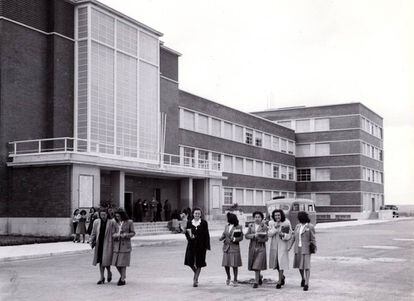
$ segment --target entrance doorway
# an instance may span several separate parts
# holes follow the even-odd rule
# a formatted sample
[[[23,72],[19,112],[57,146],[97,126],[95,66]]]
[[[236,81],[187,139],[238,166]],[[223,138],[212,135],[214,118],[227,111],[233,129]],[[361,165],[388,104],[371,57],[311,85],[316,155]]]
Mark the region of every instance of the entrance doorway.
[[[375,209],[375,198],[373,198],[371,199],[372,203],[372,212],[373,212],[377,211]]]
[[[124,195],[124,204],[125,210],[129,218],[133,219],[133,193],[131,192],[125,192]]]

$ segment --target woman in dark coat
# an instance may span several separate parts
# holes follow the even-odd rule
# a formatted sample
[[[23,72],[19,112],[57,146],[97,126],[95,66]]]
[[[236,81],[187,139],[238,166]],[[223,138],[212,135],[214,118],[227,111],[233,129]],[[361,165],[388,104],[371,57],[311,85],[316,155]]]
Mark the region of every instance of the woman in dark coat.
[[[187,247],[186,251],[184,264],[190,267],[194,273],[193,283],[193,287],[198,287],[198,280],[201,270],[201,268],[206,266],[206,251],[210,249],[210,238],[208,228],[208,222],[201,218],[202,213],[200,208],[193,208],[193,219],[189,220],[186,227],[185,234],[188,241]]]
[[[239,242],[243,240],[242,226],[240,225],[236,215],[232,213],[228,212],[227,217],[228,224],[226,225],[223,233],[219,240],[223,242],[223,255],[222,266],[225,267],[226,275],[227,275],[226,284],[229,285],[231,278],[230,271],[230,267],[232,267],[234,276],[233,285],[236,286],[237,284],[238,267],[242,266],[241,256]]]
[[[97,284],[105,284],[104,271],[106,267],[107,270],[107,280],[109,283],[112,279],[112,274],[110,270],[110,266],[112,262],[113,250],[113,240],[112,236],[116,229],[116,224],[114,220],[110,219],[108,214],[107,209],[101,208],[99,211],[99,218],[94,221],[92,232],[90,238],[90,243],[92,248],[95,248],[94,252],[93,265],[99,264],[100,275],[100,279]]]
[[[126,279],[126,267],[130,265],[130,257],[132,248],[131,243],[131,239],[135,234],[133,223],[129,218],[127,214],[123,209],[119,209],[115,214],[116,226],[116,231],[113,235],[113,252],[112,265],[116,266],[120,274],[120,278],[117,284],[119,286],[126,285],[125,277]]]
[[[95,208],[93,207],[91,207],[89,211],[89,216],[88,218],[89,222],[87,230],[87,234],[90,235],[91,235],[94,221],[98,218],[98,215]]]
[[[260,273],[261,270],[267,270],[266,253],[266,242],[268,238],[267,232],[268,230],[267,226],[263,223],[264,216],[262,212],[257,211],[253,213],[254,223],[249,224],[248,230],[245,236],[247,240],[250,239],[248,259],[248,269],[254,271],[255,271],[255,283],[253,284],[253,288],[259,287],[257,286],[262,284],[262,277]]]
[[[294,244],[294,252],[295,254],[294,259],[293,268],[298,268],[302,278],[301,285],[304,291],[307,291],[309,286],[311,253],[316,253],[315,227],[310,223],[309,215],[304,211],[299,211],[298,216],[299,224],[296,225],[294,232],[293,238],[288,249],[289,251]]]

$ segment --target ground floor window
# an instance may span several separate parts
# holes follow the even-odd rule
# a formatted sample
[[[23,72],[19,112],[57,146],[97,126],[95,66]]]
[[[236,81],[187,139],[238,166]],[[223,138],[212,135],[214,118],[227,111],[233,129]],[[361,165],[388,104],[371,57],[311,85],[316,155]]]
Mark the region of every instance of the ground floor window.
[[[233,189],[231,188],[224,188],[224,204],[232,204],[233,202]]]

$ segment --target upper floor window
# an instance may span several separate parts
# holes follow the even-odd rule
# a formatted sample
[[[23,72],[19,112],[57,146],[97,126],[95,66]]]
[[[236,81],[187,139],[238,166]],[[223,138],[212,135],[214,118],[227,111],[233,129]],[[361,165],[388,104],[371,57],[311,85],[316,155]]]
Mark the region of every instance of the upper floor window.
[[[319,119],[315,119],[315,131],[328,131],[330,128],[329,119],[327,118],[317,118]]]
[[[273,165],[273,178],[279,179],[279,165]]]
[[[303,157],[310,156],[310,144],[299,144],[301,145],[296,145],[296,155],[299,157]]]
[[[224,128],[223,137],[226,139],[232,140],[233,138],[233,127],[231,123],[225,122],[224,123]]]
[[[212,135],[216,136],[221,137],[221,120],[220,120],[213,118],[212,119]]]
[[[190,111],[184,110],[183,109],[182,127],[186,129],[194,131],[195,129],[195,113]]]
[[[243,127],[236,125],[234,127],[234,132],[235,136],[234,137],[235,141],[242,142],[243,142]]]
[[[287,121],[278,121],[276,122],[280,125],[288,128],[292,128],[291,123],[291,121],[289,120]]]
[[[198,131],[202,133],[208,134],[208,116],[203,115],[199,114],[198,115]]]
[[[309,169],[297,169],[297,181],[311,181],[311,170]]]
[[[310,119],[305,119],[303,120],[296,120],[296,132],[300,133],[303,132],[309,132],[311,130],[310,127]]]
[[[315,171],[316,181],[326,181],[330,180],[330,169],[321,168],[317,168]]]
[[[253,144],[253,130],[249,129],[246,129],[245,134],[245,143],[248,144]]]
[[[287,140],[282,138],[280,140],[280,148],[281,152],[282,152],[286,153],[287,151]]]
[[[263,134],[260,132],[255,132],[255,145],[259,147],[262,147],[262,140]]]
[[[315,144],[315,155],[318,156],[323,156],[330,155],[330,144],[328,143],[319,143]]]
[[[233,189],[231,188],[224,188],[224,204],[232,204],[233,202]]]

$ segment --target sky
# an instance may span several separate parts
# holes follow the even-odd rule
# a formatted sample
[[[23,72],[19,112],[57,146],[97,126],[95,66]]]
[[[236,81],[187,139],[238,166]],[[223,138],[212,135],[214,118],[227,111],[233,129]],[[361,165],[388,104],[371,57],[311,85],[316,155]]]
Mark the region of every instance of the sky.
[[[228,0],[100,0],[105,4],[163,33],[162,40],[166,46],[181,53],[179,69],[179,84],[181,89],[231,107],[247,112],[291,106],[309,106],[356,102],[362,103],[384,118],[384,150],[385,204],[414,204],[414,111],[414,0],[262,0],[258,1]]]

